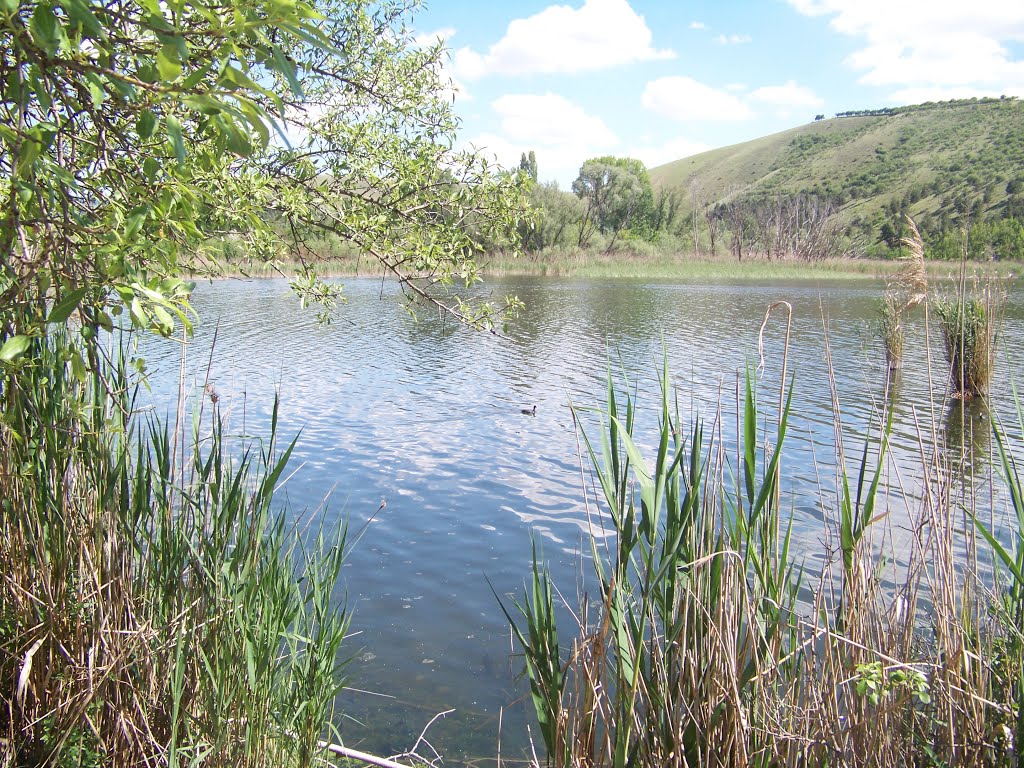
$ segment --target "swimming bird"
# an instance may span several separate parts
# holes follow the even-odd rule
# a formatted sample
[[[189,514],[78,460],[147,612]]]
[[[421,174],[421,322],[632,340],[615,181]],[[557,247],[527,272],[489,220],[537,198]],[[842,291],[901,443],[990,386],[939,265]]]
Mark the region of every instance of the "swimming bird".
[[[525,415],[535,416],[537,407],[535,404],[531,409],[521,409],[521,413]]]

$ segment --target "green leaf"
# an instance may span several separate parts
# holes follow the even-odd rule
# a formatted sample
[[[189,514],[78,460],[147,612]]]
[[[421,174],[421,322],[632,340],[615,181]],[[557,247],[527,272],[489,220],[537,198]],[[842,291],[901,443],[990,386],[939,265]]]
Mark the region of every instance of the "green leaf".
[[[86,379],[86,366],[79,352],[77,350],[72,352],[71,361],[72,375],[80,382],[84,383]]]
[[[19,175],[24,178],[30,175],[33,168],[33,165],[40,155],[42,150],[42,145],[38,140],[26,137],[21,144],[18,153]]]
[[[154,319],[159,333],[164,336],[168,336],[174,331],[174,321],[170,314],[165,309],[159,305],[154,305],[152,308]]]
[[[175,117],[169,114],[165,119],[168,137],[170,141],[177,160],[179,164],[185,163],[186,155],[185,147],[182,135],[181,122]]]
[[[125,237],[126,240],[131,240],[135,238],[141,230],[148,216],[149,211],[148,206],[139,206],[130,213],[126,220]]]
[[[7,340],[0,349],[0,361],[11,362],[26,351],[29,348],[31,341],[30,337],[25,335],[15,335]]]
[[[220,101],[206,94],[200,94],[195,96],[189,97],[184,100],[185,105],[203,114],[212,116],[219,114],[224,111],[225,107]]]
[[[136,129],[140,138],[144,139],[148,139],[152,137],[155,131],[157,123],[157,118],[154,112],[150,110],[145,110],[139,117],[136,123]]]
[[[78,288],[68,293],[63,300],[54,306],[47,318],[47,323],[64,323],[72,313],[78,306],[86,293],[87,288]]]
[[[90,8],[88,3],[83,0],[60,0],[60,4],[66,13],[73,26],[81,30],[83,35],[92,38],[99,38],[104,36],[104,31],[102,25]]]
[[[170,43],[165,43],[156,57],[156,63],[157,69],[161,78],[167,81],[173,81],[182,73],[182,66],[180,62],[177,47]]]
[[[285,77],[294,95],[301,99],[304,95],[301,85],[296,75],[296,68],[293,62],[287,59],[279,46],[274,46],[273,51],[273,68]]]
[[[53,56],[67,39],[63,28],[54,13],[52,5],[48,3],[42,3],[36,7],[29,25],[29,30],[33,41],[49,55]]]

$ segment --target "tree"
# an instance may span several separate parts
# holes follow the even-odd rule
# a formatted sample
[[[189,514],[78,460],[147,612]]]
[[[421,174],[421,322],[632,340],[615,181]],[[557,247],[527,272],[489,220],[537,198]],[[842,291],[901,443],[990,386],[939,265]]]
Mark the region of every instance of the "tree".
[[[46,323],[78,315],[84,328],[112,327],[112,316],[124,309],[135,324],[167,334],[188,317],[186,272],[209,272],[219,238],[232,237],[254,259],[298,258],[306,267],[294,283],[305,299],[332,305],[337,291],[318,280],[310,238],[331,232],[358,246],[400,281],[410,298],[432,301],[464,320],[488,325],[497,317],[495,308],[465,304],[456,287],[475,281],[477,243],[465,225],[471,218],[477,230],[494,237],[512,230],[521,207],[521,181],[517,175],[496,174],[481,157],[453,150],[456,123],[441,75],[441,46],[422,49],[413,44],[406,18],[414,2],[374,4],[368,0],[183,2],[179,1],[0,0],[0,68],[4,97],[0,105],[0,194],[5,202],[0,228],[0,354],[12,359]]]
[[[700,246],[698,211],[704,210],[705,196],[703,186],[697,177],[690,182],[689,191],[691,200],[692,220],[692,231],[694,243],[694,254],[700,258]]]
[[[716,257],[716,246],[721,220],[721,211],[716,207],[712,205],[709,201],[705,201],[703,207],[703,217],[708,231],[710,251],[712,257]]]
[[[732,189],[730,193],[730,201],[723,206],[721,215],[728,225],[731,236],[730,248],[738,262],[742,262],[745,243],[749,248],[749,242],[755,227],[752,217],[751,205],[741,194],[738,189]]]
[[[585,161],[576,180],[572,183],[572,191],[587,203],[578,241],[580,246],[586,246],[595,230],[612,234],[607,250],[612,249],[619,236],[627,229],[635,228],[645,234],[650,234],[650,222],[653,210],[653,192],[647,170],[641,162],[634,159],[605,156]]]
[[[534,150],[530,150],[528,156],[526,153],[522,153],[519,167],[520,171],[524,172],[530,180],[536,183],[538,180],[538,167]]]
[[[669,232],[678,229],[678,215],[682,205],[682,194],[680,189],[673,187],[662,187],[655,193],[651,216],[651,227],[654,232],[662,231]]]
[[[584,203],[573,194],[562,190],[555,183],[535,184],[529,192],[529,201],[535,212],[535,220],[529,224],[523,223],[522,246],[525,251],[538,252],[548,247],[567,246],[579,241],[577,229],[581,224],[584,214]]]

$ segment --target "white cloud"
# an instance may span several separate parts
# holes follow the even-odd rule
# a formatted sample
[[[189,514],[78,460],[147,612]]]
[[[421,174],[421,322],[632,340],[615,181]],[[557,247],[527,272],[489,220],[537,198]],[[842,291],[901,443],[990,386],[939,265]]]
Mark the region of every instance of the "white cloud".
[[[701,142],[696,142],[682,137],[678,137],[659,145],[644,144],[632,146],[624,155],[638,159],[648,168],[651,168],[706,151],[711,150],[711,146]]]
[[[641,97],[641,101],[644,107],[664,117],[680,121],[694,120],[736,121],[750,119],[753,115],[749,107],[732,94],[718,90],[687,77],[675,76],[662,78],[648,82]]]
[[[715,39],[716,42],[722,45],[728,45],[745,44],[751,42],[752,38],[748,35],[742,34],[736,34],[728,35],[720,34]]]
[[[801,14],[830,17],[830,26],[839,33],[863,39],[864,46],[851,55],[846,63],[863,73],[859,81],[866,85],[897,88],[890,98],[934,91],[964,95],[1019,92],[1024,86],[1024,60],[1014,57],[1006,43],[1024,41],[1024,3],[1007,0],[975,0],[968,4],[957,0],[903,0],[895,3],[890,0],[788,0]]]
[[[652,34],[643,17],[635,13],[626,0],[586,0],[579,9],[564,5],[552,5],[531,17],[511,21],[504,36],[484,55],[465,46],[454,53],[455,73],[461,78],[472,80],[491,74],[518,75],[536,73],[570,73],[611,69],[630,62],[674,58],[676,54],[670,50],[658,50],[652,47]]]
[[[583,161],[589,157],[610,152],[620,143],[618,137],[600,118],[589,114],[579,106],[557,94],[547,93],[542,95],[524,94],[508,94],[500,97],[492,103],[493,111],[499,119],[499,131],[474,136],[467,144],[495,158],[505,168],[517,167],[522,152],[536,151],[541,179],[555,179],[565,188],[576,176]]]
[[[618,139],[599,117],[590,115],[577,105],[557,94],[547,93],[543,95],[509,94],[500,97],[493,102],[492,107],[501,120],[502,132],[511,138],[522,141],[549,144],[578,143],[595,146],[607,146],[616,144]]]
[[[729,83],[725,85],[725,89],[732,92],[739,92],[747,90],[748,85],[744,83]]]
[[[751,93],[750,97],[757,100],[783,107],[818,106],[824,104],[824,100],[819,97],[807,87],[798,85],[795,81],[789,80],[784,85],[776,86],[767,86],[758,88]]]
[[[705,23],[700,21],[695,20],[690,22],[689,28],[695,30],[702,30],[706,28]]]

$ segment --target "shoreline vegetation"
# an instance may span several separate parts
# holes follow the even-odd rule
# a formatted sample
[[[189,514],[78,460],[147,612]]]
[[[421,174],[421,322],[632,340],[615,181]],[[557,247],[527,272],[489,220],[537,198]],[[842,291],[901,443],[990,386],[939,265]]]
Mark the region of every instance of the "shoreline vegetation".
[[[143,366],[114,328],[169,337],[193,331],[190,273],[207,276],[220,261],[249,277],[290,271],[264,265],[288,248],[310,257],[291,281],[303,305],[334,309],[342,289],[323,275],[392,275],[410,300],[426,302],[466,326],[490,330],[522,308],[515,296],[493,303],[471,288],[483,272],[583,277],[731,279],[887,278],[899,263],[833,258],[854,253],[897,255],[907,214],[918,214],[939,277],[963,254],[1012,275],[1024,258],[1018,104],[997,104],[1011,127],[928,185],[885,193],[925,135],[912,133],[900,150],[875,150],[871,168],[831,179],[843,188],[767,189],[758,198],[658,187],[635,158],[598,157],[585,161],[570,193],[538,182],[536,157],[523,153],[519,171],[504,172],[460,145],[443,41],[424,45],[408,21],[416,2],[368,3],[358,0],[95,3],[22,0],[2,5],[5,97],[0,104],[0,354],[0,763],[1,768],[106,768],[110,766],[297,768],[338,764],[325,740],[339,740],[336,694],[346,685],[348,606],[333,599],[348,544],[345,527],[289,518],[272,499],[294,445],[275,444],[276,411],[267,438],[229,441],[212,388],[165,422],[143,419],[135,399]],[[619,539],[595,559],[603,589],[596,603],[582,602],[572,654],[561,651],[550,582],[536,556],[521,642],[546,753],[531,764],[574,766],[1024,765],[1024,498],[1016,466],[997,425],[990,471],[1003,477],[1009,530],[985,527],[951,481],[935,435],[923,432],[920,471],[930,493],[914,515],[916,550],[895,594],[883,590],[872,538],[891,524],[876,506],[888,432],[865,439],[858,480],[849,479],[838,428],[832,572],[813,585],[790,553],[781,454],[789,406],[780,404],[776,430],[763,427],[748,378],[740,456],[726,457],[720,423],[688,432],[670,409],[668,371],[664,372],[660,447],[652,474],[632,441],[633,405],[609,392],[603,448],[589,453]],[[957,360],[990,327],[973,307],[949,315]],[[830,146],[812,139],[787,145],[785,168]],[[869,196],[881,205],[845,223],[837,214]],[[284,119],[297,141],[292,147],[271,140]],[[817,600],[806,618],[797,597],[803,584]],[[690,248],[733,260],[679,258]],[[954,539],[967,545],[966,563],[954,557]],[[529,255],[514,260],[501,254],[520,245]]]
[[[900,261],[891,259],[844,257],[811,261],[769,259],[753,256],[739,262],[729,256],[696,256],[692,253],[662,254],[652,257],[628,251],[575,250],[515,255],[503,252],[488,254],[479,259],[482,278],[528,276],[562,278],[678,279],[709,280],[889,280],[900,270]],[[274,278],[293,278],[301,273],[307,264],[297,260],[266,262],[246,262],[236,259],[219,259],[208,264],[205,270],[192,272],[193,279]],[[368,257],[331,255],[314,261],[317,274],[326,279],[349,277],[381,277],[381,266]],[[969,263],[968,268],[981,278],[1018,279],[1024,271],[1017,262],[979,261]],[[960,273],[960,264],[943,261],[925,261],[925,270],[930,279],[957,279]]]
[[[522,594],[503,607],[525,658],[533,707],[550,766],[878,766],[1021,766],[1024,731],[1024,551],[1020,546],[1024,517],[1020,477],[998,423],[990,470],[1005,497],[1005,523],[994,524],[972,484],[957,478],[968,466],[968,444],[956,445],[955,432],[925,418],[917,432],[922,462],[911,470],[924,489],[919,501],[907,504],[911,546],[900,554],[893,546],[893,500],[886,489],[896,471],[887,452],[896,392],[872,427],[844,449],[844,426],[836,415],[836,462],[821,470],[835,474],[835,493],[823,488],[823,560],[808,557],[791,541],[792,523],[784,447],[794,386],[783,355],[778,407],[759,405],[753,373],[748,370],[735,427],[740,441],[734,452],[723,445],[723,413],[681,423],[668,365],[660,373],[659,428],[642,439],[652,449],[639,449],[631,382],[610,382],[604,407],[577,409],[585,458],[594,473],[590,490],[612,522],[613,537],[591,541],[596,594],[576,595],[554,583],[538,549]],[[1018,403],[1015,426],[1024,426],[1024,415]]]

